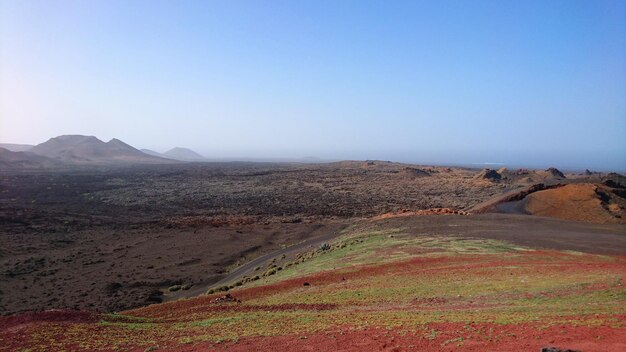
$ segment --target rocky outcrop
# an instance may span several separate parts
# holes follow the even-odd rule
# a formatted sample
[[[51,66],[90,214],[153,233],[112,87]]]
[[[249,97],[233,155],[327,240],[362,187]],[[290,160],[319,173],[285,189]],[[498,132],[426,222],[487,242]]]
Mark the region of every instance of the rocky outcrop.
[[[542,348],[541,348],[540,352],[582,352],[578,350],[569,349],[565,349],[557,347],[544,347]]]
[[[549,168],[544,171],[549,175],[556,178],[566,178],[566,176],[559,170],[553,167]]]
[[[475,176],[475,179],[493,181],[491,182],[499,181],[502,179],[502,175],[495,170],[487,168],[485,169],[484,169]]]
[[[626,178],[624,175],[616,173],[609,173],[608,175],[602,178],[602,183],[607,186],[614,188],[626,188]]]

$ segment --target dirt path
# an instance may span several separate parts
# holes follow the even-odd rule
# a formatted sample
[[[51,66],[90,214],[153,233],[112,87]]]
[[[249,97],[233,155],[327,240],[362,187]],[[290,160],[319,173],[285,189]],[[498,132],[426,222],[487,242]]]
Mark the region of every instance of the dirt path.
[[[523,213],[516,210],[517,205],[516,201],[523,200],[528,195],[535,192],[548,189],[561,187],[567,183],[561,182],[552,182],[545,184],[541,183],[515,189],[493,197],[472,207],[468,212],[474,214],[478,214],[494,212],[517,213]],[[514,203],[512,204],[507,204],[508,203]]]
[[[510,214],[526,214],[523,209],[524,205],[524,199],[521,200],[506,202],[495,205],[495,208],[496,212]]]
[[[466,216],[452,215],[401,217],[381,221],[359,224],[354,231],[383,231],[391,229],[401,229],[405,233],[417,236],[449,236],[469,238],[483,238],[501,240],[531,248],[540,249],[569,250],[598,254],[626,255],[626,225],[612,224],[598,224],[560,220],[546,217],[517,214],[488,213]]]
[[[349,226],[346,224],[328,224],[314,231],[310,234],[311,238],[307,239],[300,243],[275,251],[259,257],[240,266],[215,283],[201,285],[197,285],[186,291],[179,291],[174,294],[170,294],[163,297],[165,302],[184,298],[190,298],[204,294],[207,290],[235,282],[247,274],[251,273],[259,266],[261,266],[275,258],[279,258],[283,256],[293,256],[299,253],[312,249],[341,235],[342,230]]]
[[[503,240],[534,248],[572,250],[593,253],[626,255],[626,226],[618,225],[601,225],[567,221],[541,217],[525,215],[521,209],[523,200],[506,201],[535,191],[538,186],[534,185],[505,193],[478,205],[474,209],[491,210],[487,213],[468,216],[412,216],[401,219],[395,219],[384,221],[355,221],[358,227],[371,227],[390,228],[396,225],[416,234],[431,235],[429,234],[466,237],[478,237]],[[274,259],[283,256],[292,256],[318,246],[339,236],[348,225],[343,224],[332,229],[326,226],[310,233],[310,238],[300,243],[261,256],[235,269],[217,282],[198,285],[186,291],[181,291],[163,296],[164,302],[201,295],[210,289],[233,283]],[[558,187],[558,185],[551,185],[547,187]]]

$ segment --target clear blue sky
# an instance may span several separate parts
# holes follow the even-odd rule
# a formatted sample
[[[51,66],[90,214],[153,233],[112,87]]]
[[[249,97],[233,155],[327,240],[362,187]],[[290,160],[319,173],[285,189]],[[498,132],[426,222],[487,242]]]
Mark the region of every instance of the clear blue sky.
[[[90,134],[105,140],[116,137],[135,146],[163,151],[174,146],[190,147],[210,157],[305,157],[373,159],[445,163],[500,162],[515,165],[626,169],[626,1],[230,1],[58,1],[0,0],[0,142],[37,144],[59,134]]]

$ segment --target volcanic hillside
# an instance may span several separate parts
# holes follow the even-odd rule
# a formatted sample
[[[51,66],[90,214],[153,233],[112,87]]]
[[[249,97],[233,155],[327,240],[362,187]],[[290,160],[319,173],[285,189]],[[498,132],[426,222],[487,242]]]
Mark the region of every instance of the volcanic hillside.
[[[46,157],[27,152],[15,152],[4,148],[0,148],[0,167],[3,169],[26,169],[57,166],[61,163],[56,160]]]
[[[335,240],[291,257],[282,256],[262,263],[247,277],[209,290],[206,295],[109,314],[90,311],[55,310],[0,317],[0,351],[292,351],[349,352],[372,351],[549,351],[622,352],[626,346],[626,314],[624,277],[626,260],[623,255],[597,255],[588,253],[530,248],[506,241],[423,233],[424,223],[415,217],[356,223]],[[458,233],[467,217],[451,215],[437,218],[449,220],[444,227]],[[174,285],[168,289],[168,296],[187,290],[188,286]],[[540,232],[535,228],[524,233],[519,239]],[[616,236],[614,247],[621,248],[620,236]]]
[[[49,140],[32,148],[30,151],[36,154],[60,160],[67,163],[90,164],[132,163],[167,163],[173,161],[146,154],[123,142],[117,139],[112,139],[106,143],[93,136],[71,135],[64,135]]]
[[[175,147],[164,153],[160,153],[156,151],[148,149],[141,149],[141,151],[149,155],[173,160],[190,162],[207,161],[207,159],[201,155],[190,149],[178,147]]]
[[[487,168],[479,172],[475,177],[476,180],[483,180],[495,182],[501,180],[502,176],[498,171]]]
[[[583,183],[581,184],[569,184],[562,187],[532,193],[525,198],[523,206],[525,212],[535,215],[553,217],[567,220],[582,221],[597,223],[626,223],[626,202],[624,189],[614,188],[599,184]]]
[[[549,184],[555,184],[567,180],[566,174],[557,169],[552,167],[545,170],[537,170],[519,169],[513,170],[505,168],[501,168],[498,170],[485,169],[475,177],[479,180],[486,180],[496,182],[501,180],[522,185],[528,185],[540,183]]]
[[[181,161],[202,161],[206,158],[192,150],[186,148],[176,147],[164,153],[164,156],[173,159]]]

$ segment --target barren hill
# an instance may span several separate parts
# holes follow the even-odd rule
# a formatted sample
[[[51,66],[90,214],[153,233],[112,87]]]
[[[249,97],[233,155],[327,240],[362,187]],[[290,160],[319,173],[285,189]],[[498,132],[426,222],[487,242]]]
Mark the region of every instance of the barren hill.
[[[623,193],[616,189],[599,184],[584,183],[580,184],[569,184],[562,187],[541,191],[533,193],[527,196],[524,201],[524,210],[529,214],[552,217],[568,220],[592,222],[595,223],[626,223],[626,200]]]
[[[201,161],[205,160],[205,157],[188,148],[175,147],[168,151],[163,154],[165,157],[181,161]]]
[[[505,168],[500,168],[498,171],[486,169],[475,177],[479,180],[484,179],[493,181],[494,180],[506,180],[509,182],[524,185],[528,185],[540,183],[551,184],[560,183],[568,178],[559,170],[555,168],[549,168],[545,170],[536,170],[522,169],[512,170]]]
[[[61,162],[47,157],[27,152],[17,152],[11,151],[5,148],[0,148],[0,165],[1,169],[38,168],[57,166],[61,165]]]
[[[479,172],[475,177],[475,179],[479,180],[498,181],[502,179],[502,175],[497,171],[492,169],[486,168]]]
[[[170,158],[163,154],[153,150],[147,149],[140,149],[140,151],[144,153],[149,155],[158,157],[162,158],[166,158],[170,159]]]
[[[13,152],[21,152],[28,151],[35,146],[32,145],[24,144],[0,143],[0,144],[0,148],[3,148]]]
[[[86,164],[138,163],[167,163],[173,161],[149,155],[140,151],[133,147],[117,139],[112,139],[106,143],[93,136],[73,135],[65,135],[53,138],[32,148],[31,152],[44,156],[71,163]]]

